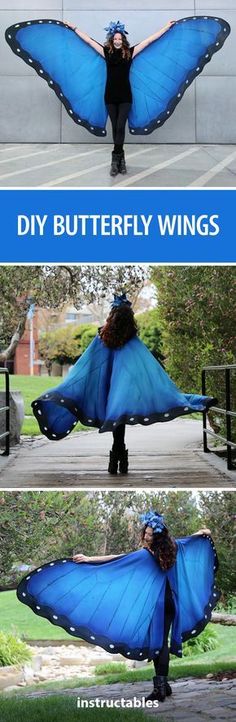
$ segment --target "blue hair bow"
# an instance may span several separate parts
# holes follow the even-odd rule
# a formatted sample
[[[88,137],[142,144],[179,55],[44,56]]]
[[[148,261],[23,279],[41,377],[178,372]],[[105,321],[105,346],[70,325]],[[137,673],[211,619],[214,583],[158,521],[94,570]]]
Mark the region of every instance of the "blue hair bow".
[[[130,306],[132,305],[130,301],[126,298],[126,293],[124,293],[121,295],[114,294],[114,299],[111,305],[111,308],[115,308],[120,306],[123,304]]]
[[[129,34],[125,29],[125,25],[123,24],[118,20],[117,22],[111,21],[108,27],[104,28],[109,36],[113,36],[116,32],[119,32],[125,34]]]
[[[146,514],[142,514],[140,515],[140,519],[144,525],[147,525],[152,528],[155,533],[160,533],[166,526],[164,522],[164,517],[156,512],[149,510]]]

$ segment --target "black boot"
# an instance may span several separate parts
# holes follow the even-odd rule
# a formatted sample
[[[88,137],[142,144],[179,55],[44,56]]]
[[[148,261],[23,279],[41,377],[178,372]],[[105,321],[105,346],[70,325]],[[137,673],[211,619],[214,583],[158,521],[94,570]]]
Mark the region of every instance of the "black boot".
[[[117,175],[119,171],[119,169],[120,155],[114,151],[112,151],[112,158],[110,170],[110,175],[113,176]]]
[[[121,174],[125,174],[127,173],[127,169],[126,166],[124,149],[120,155],[119,167],[119,171]]]
[[[166,680],[166,696],[170,696],[172,693],[172,689],[168,682]]]
[[[158,676],[153,677],[153,682],[154,686],[153,690],[149,696],[145,698],[145,702],[149,700],[153,700],[164,701],[166,696],[166,687],[167,677],[163,676],[158,675]]]
[[[128,472],[128,451],[125,447],[120,453],[119,458],[119,472],[122,474],[127,474]]]
[[[109,473],[114,475],[117,474],[119,457],[118,458],[117,452],[116,452],[113,450],[111,450],[109,454],[109,460],[108,471]]]

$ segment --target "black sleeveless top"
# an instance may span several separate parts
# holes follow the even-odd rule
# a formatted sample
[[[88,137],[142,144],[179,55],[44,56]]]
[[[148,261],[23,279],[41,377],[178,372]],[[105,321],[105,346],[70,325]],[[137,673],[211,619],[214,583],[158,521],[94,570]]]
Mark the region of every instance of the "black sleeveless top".
[[[130,47],[130,57],[128,60],[122,57],[122,53],[121,49],[115,49],[111,54],[106,46],[104,46],[104,51],[107,70],[107,78],[105,92],[105,103],[113,103],[128,102],[132,103],[132,93],[129,78],[129,74],[134,48],[134,46]]]

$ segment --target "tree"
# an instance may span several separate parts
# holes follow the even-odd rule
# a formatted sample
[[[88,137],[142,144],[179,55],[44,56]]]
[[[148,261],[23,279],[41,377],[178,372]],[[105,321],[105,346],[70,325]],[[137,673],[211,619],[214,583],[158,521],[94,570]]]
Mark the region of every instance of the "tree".
[[[65,363],[74,363],[84,351],[95,336],[97,332],[97,327],[93,324],[82,324],[79,326],[72,324],[59,328],[53,331],[45,332],[41,335],[39,342],[39,351],[41,356],[44,360],[46,366],[50,370],[53,360],[63,365]]]
[[[50,491],[46,492],[30,492],[3,492],[0,496],[1,519],[0,524],[0,581],[1,587],[19,579],[20,574],[15,575],[12,571],[12,565],[21,563],[38,565],[56,557],[72,556],[76,549],[83,551],[88,554],[95,553],[94,549],[99,548],[104,538],[102,517],[96,504],[96,496],[87,492],[75,492],[77,493]]]
[[[70,302],[78,309],[86,303],[96,302],[106,297],[111,300],[114,292],[118,293],[126,291],[134,305],[147,276],[147,272],[144,266],[94,266],[81,265],[77,266],[0,266],[1,307],[0,328],[0,364],[13,357],[17,346],[24,333],[28,311],[32,303],[39,307],[50,308],[59,308]]]
[[[236,363],[236,268],[232,266],[210,266],[202,267],[174,266],[172,267],[153,267],[151,273],[151,278],[157,289],[159,311],[163,342],[163,347],[168,371],[176,383],[186,392],[201,392],[201,372],[203,367],[207,365],[221,365]],[[225,382],[222,370],[207,372],[206,381],[206,394],[218,397],[218,407],[225,408]],[[209,417],[213,429],[225,437],[225,419],[210,410]],[[236,410],[236,371],[232,371],[232,385],[231,392],[232,410]],[[232,441],[236,440],[236,428],[232,421]]]
[[[162,342],[162,335],[160,327],[159,311],[158,307],[154,309],[150,310],[136,316],[136,320],[138,327],[140,339],[146,344],[149,349],[153,354],[159,361],[164,359],[163,353]]]
[[[200,492],[200,508],[203,525],[210,528],[215,542],[219,560],[219,569],[217,577],[219,586],[222,591],[223,599],[231,594],[236,594],[236,569],[235,565],[236,547],[236,496],[234,491],[231,492],[223,491],[218,492],[212,491]]]
[[[236,268],[232,266],[208,266],[204,267],[170,266],[168,267],[153,267],[151,273],[152,282],[156,285],[161,326],[163,333],[163,344],[169,372],[180,386],[190,390],[200,386],[202,366],[206,364],[221,364],[236,362],[236,328],[235,324],[236,310]],[[209,383],[210,391],[214,385],[214,378]]]

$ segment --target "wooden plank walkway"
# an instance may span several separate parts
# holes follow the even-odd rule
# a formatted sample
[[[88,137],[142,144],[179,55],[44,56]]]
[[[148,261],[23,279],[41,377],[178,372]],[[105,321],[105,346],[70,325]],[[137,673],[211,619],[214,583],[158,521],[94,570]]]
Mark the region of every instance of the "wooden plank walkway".
[[[18,449],[13,450],[9,459],[0,458],[0,488],[59,488],[63,487],[80,488],[90,487],[101,488],[150,488],[154,487],[163,488],[236,488],[236,472],[227,472],[226,462],[220,460],[213,454],[204,454],[201,448],[201,422],[190,419],[182,418],[167,424],[157,424],[147,427],[138,426],[127,428],[126,439],[129,450],[129,474],[112,476],[107,471],[109,450],[111,446],[111,434],[100,434],[96,431],[89,431],[74,433],[60,442],[50,442],[42,436],[32,440],[24,440]]]

